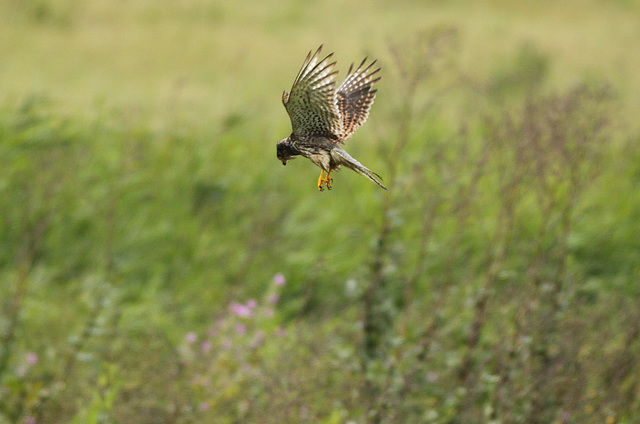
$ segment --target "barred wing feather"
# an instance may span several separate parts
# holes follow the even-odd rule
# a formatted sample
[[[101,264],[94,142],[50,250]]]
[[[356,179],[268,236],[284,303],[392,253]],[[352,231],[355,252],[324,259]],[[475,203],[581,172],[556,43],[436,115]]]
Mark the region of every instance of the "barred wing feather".
[[[342,121],[342,132],[340,135],[340,140],[345,140],[351,137],[358,127],[362,125],[366,120],[375,97],[377,90],[372,90],[372,86],[381,79],[376,76],[380,68],[372,70],[376,62],[375,60],[365,68],[366,57],[353,73],[353,64],[350,66],[348,75],[339,87],[336,93],[337,104]]]
[[[291,120],[293,134],[297,136],[321,136],[337,140],[343,132],[342,123],[335,91],[335,76],[338,72],[333,70],[336,62],[330,62],[333,53],[319,61],[319,57],[322,47],[321,45],[314,54],[309,53],[294,82],[290,93],[284,92],[282,100]]]

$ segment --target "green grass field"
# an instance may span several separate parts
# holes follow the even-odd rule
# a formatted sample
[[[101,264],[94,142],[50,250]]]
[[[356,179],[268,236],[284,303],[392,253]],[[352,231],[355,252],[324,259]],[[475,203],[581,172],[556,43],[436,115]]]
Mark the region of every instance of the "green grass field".
[[[640,423],[640,81],[640,3],[632,0],[513,1],[279,2],[36,0],[0,0],[0,424],[17,423],[501,423]],[[345,147],[356,159],[383,176],[390,194],[349,170],[334,174],[333,191],[317,192],[318,168],[302,157],[284,168],[276,158],[275,143],[290,133],[290,122],[279,98],[288,90],[307,52],[321,44],[337,58],[341,81],[350,63],[366,56],[379,59],[383,77],[369,119]]]

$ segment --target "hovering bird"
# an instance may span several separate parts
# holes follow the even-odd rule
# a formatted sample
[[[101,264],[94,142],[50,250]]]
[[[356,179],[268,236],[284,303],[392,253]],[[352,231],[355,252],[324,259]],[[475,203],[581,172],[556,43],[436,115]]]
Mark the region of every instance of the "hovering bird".
[[[367,177],[383,189],[389,191],[379,180],[380,176],[364,166],[351,156],[341,147],[365,121],[368,115],[377,90],[372,90],[372,86],[381,79],[377,75],[381,68],[373,69],[376,61],[366,65],[366,57],[355,70],[352,64],[344,81],[336,90],[334,78],[338,71],[333,71],[336,61],[330,62],[333,52],[320,61],[321,45],[314,54],[309,52],[294,82],[290,93],[284,92],[282,98],[283,103],[292,122],[292,132],[290,136],[277,143],[277,157],[284,165],[296,156],[301,155],[309,159],[322,170],[318,181],[318,189],[322,191],[324,185],[329,191],[332,187],[331,172],[345,166]]]

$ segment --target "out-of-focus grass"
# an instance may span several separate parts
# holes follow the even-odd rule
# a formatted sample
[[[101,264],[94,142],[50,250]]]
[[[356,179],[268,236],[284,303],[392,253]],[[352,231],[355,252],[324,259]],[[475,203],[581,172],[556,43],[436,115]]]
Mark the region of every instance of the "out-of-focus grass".
[[[23,93],[46,92],[75,114],[94,110],[97,105],[124,106],[158,115],[161,121],[176,114],[198,120],[212,119],[233,109],[244,109],[248,103],[260,112],[259,125],[270,128],[274,119],[279,128],[288,126],[277,101],[282,90],[288,88],[304,53],[323,42],[344,65],[366,53],[381,59],[383,66],[390,61],[382,45],[391,40],[402,40],[418,31],[437,25],[448,24],[459,27],[464,41],[460,58],[463,71],[475,76],[488,75],[500,62],[508,60],[521,43],[530,42],[553,60],[550,80],[556,84],[570,83],[592,74],[605,74],[614,82],[627,88],[622,94],[634,113],[639,110],[638,83],[635,72],[639,65],[638,42],[640,30],[636,24],[640,14],[637,3],[587,1],[494,3],[467,1],[453,3],[433,2],[351,2],[347,5],[337,2],[300,3],[287,1],[272,5],[250,2],[245,3],[196,1],[151,3],[138,0],[124,2],[74,1],[55,3],[41,0],[3,2],[1,90],[7,96],[18,96]],[[394,92],[387,79],[382,80],[380,94]]]
[[[259,2],[30,0],[1,2],[0,135],[0,422],[345,422],[550,422],[568,417],[576,422],[632,422],[637,413],[638,231],[640,203],[632,194],[638,183],[639,42],[638,3],[589,1],[499,2]],[[275,159],[274,144],[291,130],[279,96],[291,83],[307,51],[322,43],[335,53],[343,76],[349,63],[367,55],[380,59],[384,74],[369,120],[347,147],[354,156],[387,179],[391,195],[350,171],[336,173],[332,192],[316,192],[317,168],[301,158],[284,167]]]

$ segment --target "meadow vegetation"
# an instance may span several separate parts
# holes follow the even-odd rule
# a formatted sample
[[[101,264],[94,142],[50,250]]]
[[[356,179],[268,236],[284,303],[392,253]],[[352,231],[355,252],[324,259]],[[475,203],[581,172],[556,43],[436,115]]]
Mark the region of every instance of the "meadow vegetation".
[[[0,357],[0,424],[11,423],[545,423],[640,423],[640,128],[637,118],[640,108],[640,4],[634,1],[448,2],[266,2],[39,0],[1,0],[0,5]],[[361,162],[382,175],[390,195],[351,171],[336,173],[332,191],[317,192],[317,168],[302,158],[284,167],[275,158],[275,143],[291,131],[279,95],[288,89],[306,53],[321,43],[336,54],[341,72],[366,54],[379,59],[383,76],[371,116],[346,147]]]

